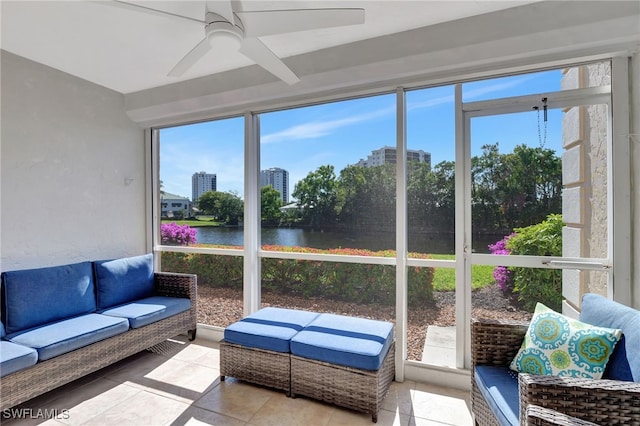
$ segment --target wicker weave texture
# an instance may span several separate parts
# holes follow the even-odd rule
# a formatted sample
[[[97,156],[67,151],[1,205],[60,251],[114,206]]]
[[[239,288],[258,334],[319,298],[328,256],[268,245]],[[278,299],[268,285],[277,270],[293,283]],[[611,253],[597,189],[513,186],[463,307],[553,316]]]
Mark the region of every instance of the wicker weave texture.
[[[157,291],[158,295],[173,295],[180,294],[184,297],[190,297],[192,305],[190,310],[137,329],[132,329],[126,332],[36,364],[31,367],[0,378],[0,410],[7,409],[107,366],[179,334],[196,329],[195,317],[196,299],[195,289],[197,276],[185,274],[170,274],[173,275],[164,281],[164,292]],[[156,273],[156,283],[163,278],[164,273]]]
[[[552,426],[556,425],[561,426],[597,426],[595,423],[575,418],[559,412],[549,409],[533,405],[527,406],[526,415],[527,425],[532,426]]]
[[[220,368],[221,380],[228,376],[249,382],[285,391],[289,396],[290,390],[291,365],[289,353],[283,353],[254,348],[229,343],[224,341],[220,341]]]
[[[371,414],[373,421],[377,421],[377,415],[382,403],[395,376],[395,342],[393,342],[378,372],[351,368],[291,355],[291,396],[304,395],[322,401],[362,412]]]

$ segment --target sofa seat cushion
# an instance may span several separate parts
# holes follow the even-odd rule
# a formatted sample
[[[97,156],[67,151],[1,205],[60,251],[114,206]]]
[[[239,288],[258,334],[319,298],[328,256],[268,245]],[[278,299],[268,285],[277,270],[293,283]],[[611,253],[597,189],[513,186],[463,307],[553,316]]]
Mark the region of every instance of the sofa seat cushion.
[[[488,366],[480,365],[475,367],[474,375],[476,384],[488,405],[496,417],[499,424],[503,426],[519,424],[519,402],[518,379],[518,373],[505,366]]]
[[[7,341],[0,341],[0,377],[4,376],[34,365],[38,359],[37,353],[34,349]]]
[[[30,347],[36,350],[40,361],[46,360],[54,357],[125,332],[129,329],[129,323],[126,319],[97,314],[93,313],[46,325],[22,332],[6,335],[7,339],[14,343]]]
[[[290,341],[292,337],[315,319],[319,314],[311,312],[271,307],[262,309],[227,327],[224,332],[224,340],[229,343],[277,352],[290,353]]]
[[[580,320],[587,323],[602,327],[621,329],[624,337],[617,344],[610,358],[604,373],[603,378],[607,379],[640,382],[640,311],[607,299],[599,295],[589,293],[583,296]]]
[[[153,254],[110,260],[97,261],[93,264],[96,277],[97,310],[102,310],[152,296],[154,291]]]
[[[109,309],[100,312],[101,314],[116,317],[128,319],[131,328],[139,328],[172,316],[182,312],[187,311],[191,308],[191,303],[189,299],[185,298],[181,298],[160,296],[154,296]]]
[[[298,356],[344,366],[374,371],[379,369],[393,341],[394,336],[393,323],[332,314],[321,314],[291,339],[291,353]]]
[[[90,262],[83,262],[74,264],[43,268],[4,272],[2,276],[2,283],[5,311],[5,325],[7,334],[13,333],[72,317],[94,312],[96,308],[95,292],[92,268]]]

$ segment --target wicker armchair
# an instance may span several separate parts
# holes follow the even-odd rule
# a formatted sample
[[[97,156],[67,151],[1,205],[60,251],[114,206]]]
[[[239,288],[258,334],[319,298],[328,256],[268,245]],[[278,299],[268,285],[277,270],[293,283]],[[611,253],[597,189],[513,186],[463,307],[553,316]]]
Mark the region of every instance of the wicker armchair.
[[[527,406],[526,417],[526,424],[530,426],[552,426],[556,425],[563,426],[597,426],[596,424],[588,421],[578,419],[574,417],[549,409],[533,405]]]
[[[640,383],[622,381],[589,379],[519,374],[520,424],[525,425],[533,413],[527,411],[529,406],[537,406],[556,411],[559,417],[562,414],[602,425],[640,425]],[[472,338],[471,347],[473,369],[477,365],[487,365],[504,366],[509,365],[522,343],[528,324],[520,322],[487,320],[472,320],[471,329]],[[497,425],[497,420],[480,392],[472,373],[472,411],[478,425]],[[555,424],[545,423],[541,419],[537,424]]]

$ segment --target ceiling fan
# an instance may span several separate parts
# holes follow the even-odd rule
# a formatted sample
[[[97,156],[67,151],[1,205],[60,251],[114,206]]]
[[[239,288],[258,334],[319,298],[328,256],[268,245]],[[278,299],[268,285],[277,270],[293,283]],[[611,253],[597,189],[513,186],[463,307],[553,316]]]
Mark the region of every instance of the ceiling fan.
[[[204,38],[194,47],[169,71],[168,75],[178,77],[183,74],[205,56],[212,48],[212,41],[228,44],[263,68],[288,84],[295,84],[301,79],[273,52],[257,37],[318,29],[360,24],[364,23],[364,9],[354,8],[295,9],[247,11],[240,10],[239,1],[223,0],[210,0],[206,2],[203,20],[150,7],[141,2],[134,2],[119,0],[113,0],[108,4],[134,9],[139,11],[187,20],[203,26]]]

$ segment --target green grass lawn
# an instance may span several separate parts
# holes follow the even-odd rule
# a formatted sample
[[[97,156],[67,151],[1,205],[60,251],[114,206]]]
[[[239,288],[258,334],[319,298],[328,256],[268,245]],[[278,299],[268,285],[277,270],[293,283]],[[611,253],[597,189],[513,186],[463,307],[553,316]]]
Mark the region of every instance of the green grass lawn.
[[[494,267],[490,265],[472,265],[472,289],[474,290],[486,287],[494,284],[493,271]],[[444,268],[435,268],[434,274],[433,285],[435,291],[453,291],[455,288],[455,268]],[[434,259],[455,260],[455,255],[444,255],[434,254],[430,256]]]
[[[173,220],[175,219],[164,219],[160,222],[165,223],[175,223],[179,225],[188,225],[191,227],[201,227],[220,226],[224,223],[215,221],[213,217],[207,216],[198,216],[197,219]]]

